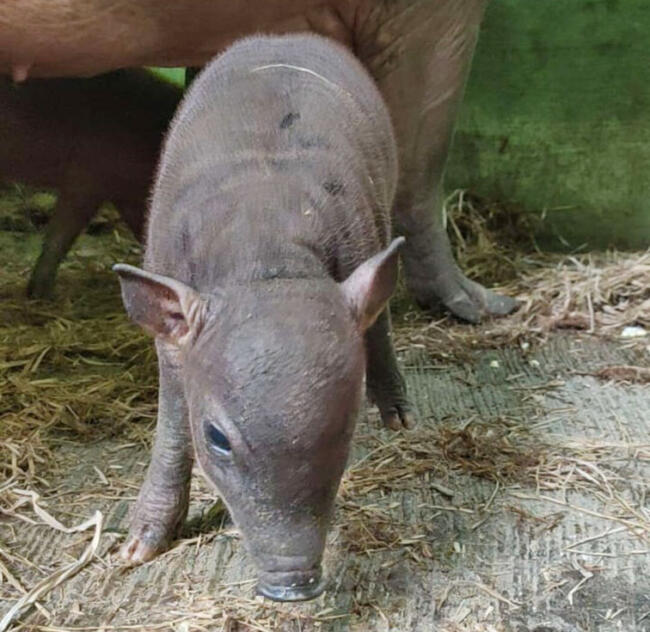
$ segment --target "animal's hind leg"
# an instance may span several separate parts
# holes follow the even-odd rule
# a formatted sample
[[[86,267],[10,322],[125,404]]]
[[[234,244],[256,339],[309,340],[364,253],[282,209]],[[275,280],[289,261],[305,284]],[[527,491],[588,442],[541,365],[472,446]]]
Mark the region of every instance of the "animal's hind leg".
[[[28,296],[35,298],[49,298],[52,294],[59,265],[76,239],[97,212],[102,200],[84,190],[83,186],[77,183],[62,188],[58,197],[54,213],[46,229],[41,253],[36,263],[29,280],[27,290]]]
[[[418,303],[427,308],[435,308],[441,304],[457,316],[470,322],[478,322],[485,316],[506,314],[516,309],[516,302],[511,298],[499,295],[468,279],[457,266],[452,253],[442,213],[442,183],[444,167],[451,141],[454,122],[461,100],[485,4],[484,0],[441,0],[418,3],[412,0],[388,3],[373,17],[380,25],[359,49],[359,54],[374,76],[388,104],[395,126],[400,155],[400,178],[394,211],[397,231],[405,236],[407,241],[402,251],[407,286]]]

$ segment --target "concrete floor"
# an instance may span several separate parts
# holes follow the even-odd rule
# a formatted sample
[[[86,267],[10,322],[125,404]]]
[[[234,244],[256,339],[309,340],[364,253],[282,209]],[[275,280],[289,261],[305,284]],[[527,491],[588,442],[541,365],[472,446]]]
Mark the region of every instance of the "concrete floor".
[[[240,630],[446,632],[520,632],[650,632],[650,493],[650,390],[649,386],[607,383],[585,375],[605,366],[638,363],[620,344],[574,335],[554,335],[542,348],[528,353],[510,348],[475,352],[470,362],[440,366],[415,349],[404,358],[408,383],[420,416],[419,429],[399,436],[377,428],[377,416],[371,411],[359,425],[326,556],[329,590],[314,603],[278,606],[251,596],[255,572],[236,534],[221,511],[207,512],[214,503],[198,479],[186,536],[174,549],[147,565],[127,570],[119,566],[111,555],[127,527],[127,513],[147,463],[146,450],[120,439],[88,444],[68,442],[56,452],[65,473],[51,483],[58,496],[45,506],[65,524],[78,523],[99,508],[107,519],[99,553],[85,569],[41,600],[52,619],[34,609],[24,618],[26,630],[108,629]],[[0,546],[49,572],[76,558],[87,544],[90,534],[65,535],[48,527],[0,517]],[[43,574],[25,562],[20,569],[20,581],[31,587]],[[0,615],[18,595],[8,584],[0,584]],[[480,441],[479,447],[462,445],[463,429]],[[484,473],[471,469],[486,462]]]

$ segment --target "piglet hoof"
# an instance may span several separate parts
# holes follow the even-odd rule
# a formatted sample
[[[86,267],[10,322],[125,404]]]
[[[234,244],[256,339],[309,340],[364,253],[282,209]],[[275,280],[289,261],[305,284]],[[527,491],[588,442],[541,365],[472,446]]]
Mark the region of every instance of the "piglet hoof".
[[[397,431],[405,429],[411,429],[415,427],[415,417],[411,411],[400,408],[390,408],[383,411],[380,409],[381,418],[384,426],[392,430]]]
[[[122,560],[133,565],[147,562],[167,550],[178,533],[187,515],[189,504],[189,468],[182,476],[181,483],[175,482],[175,486],[161,487],[151,482],[151,478],[165,479],[164,473],[154,471],[154,476],[150,471],[133,509],[128,537],[122,546],[119,554]]]
[[[368,396],[371,402],[378,406],[382,423],[385,427],[395,431],[414,428],[416,424],[415,417],[408,399],[406,395],[406,390],[403,380],[400,375],[391,387],[370,385],[368,388]]]
[[[155,557],[167,547],[157,547],[134,535],[130,535],[122,546],[119,554],[121,559],[130,565],[134,565],[144,563],[149,561]]]
[[[185,503],[180,511],[170,512],[165,521],[161,516],[156,520],[148,520],[142,516],[138,516],[137,508],[127,539],[120,549],[120,556],[123,561],[133,565],[147,562],[167,550],[177,534],[187,512]]]

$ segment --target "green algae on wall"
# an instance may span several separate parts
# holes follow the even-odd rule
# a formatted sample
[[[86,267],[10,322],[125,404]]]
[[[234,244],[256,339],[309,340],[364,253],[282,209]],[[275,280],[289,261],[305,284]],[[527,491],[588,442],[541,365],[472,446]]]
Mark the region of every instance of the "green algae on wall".
[[[493,0],[488,7],[457,127],[447,172],[447,188],[467,188],[480,195],[545,215],[539,239],[548,247],[590,247],[647,248],[650,244],[650,2],[643,0]]]

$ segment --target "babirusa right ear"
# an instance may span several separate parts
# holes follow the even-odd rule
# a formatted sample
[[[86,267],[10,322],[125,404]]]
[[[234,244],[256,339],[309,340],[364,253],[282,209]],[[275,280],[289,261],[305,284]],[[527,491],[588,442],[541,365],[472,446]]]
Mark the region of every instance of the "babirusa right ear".
[[[199,330],[205,317],[206,303],[199,293],[188,286],[171,278],[142,270],[136,267],[125,264],[115,264],[112,269],[118,273],[121,286],[123,301],[129,317],[151,335],[176,345],[181,345]]]
[[[399,249],[405,241],[404,236],[394,240],[387,248],[364,262],[340,285],[346,299],[357,319],[360,329],[364,331],[373,324],[394,292],[398,276],[398,255]]]

